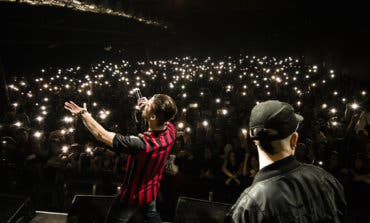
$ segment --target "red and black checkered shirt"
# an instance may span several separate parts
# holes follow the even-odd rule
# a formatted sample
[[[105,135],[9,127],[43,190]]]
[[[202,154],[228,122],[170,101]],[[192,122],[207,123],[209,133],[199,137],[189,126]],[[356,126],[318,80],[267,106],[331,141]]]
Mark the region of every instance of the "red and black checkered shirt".
[[[163,171],[166,161],[171,149],[174,144],[176,136],[176,130],[172,123],[168,122],[166,129],[162,131],[157,131],[145,132],[136,136],[125,136],[118,134],[116,134],[113,140],[113,151],[128,153],[127,168],[126,175],[120,190],[119,195],[122,201],[133,206],[141,206],[149,203],[156,199],[159,189]]]

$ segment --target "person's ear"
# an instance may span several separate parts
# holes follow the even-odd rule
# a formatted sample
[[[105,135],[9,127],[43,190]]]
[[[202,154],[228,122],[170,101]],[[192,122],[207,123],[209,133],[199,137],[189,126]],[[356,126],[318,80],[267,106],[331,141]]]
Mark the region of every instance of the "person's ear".
[[[156,115],[155,114],[151,114],[150,116],[150,120],[153,121],[157,120],[156,119]]]
[[[295,132],[291,135],[290,142],[290,147],[293,149],[295,149],[297,146],[299,136],[297,132]]]
[[[252,140],[252,142],[255,143],[253,144],[257,146],[257,141],[256,140]],[[252,139],[253,136],[249,130],[249,135]]]
[[[257,145],[257,141],[256,140],[252,140],[252,142],[253,142],[256,147]]]

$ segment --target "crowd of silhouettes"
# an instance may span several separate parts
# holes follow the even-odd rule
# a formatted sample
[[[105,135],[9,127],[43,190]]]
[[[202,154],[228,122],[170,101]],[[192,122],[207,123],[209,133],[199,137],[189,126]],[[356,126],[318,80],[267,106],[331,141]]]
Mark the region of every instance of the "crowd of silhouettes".
[[[370,182],[369,103],[366,90],[362,85],[327,68],[304,64],[300,59],[287,58],[281,59],[240,55],[235,57],[212,58],[183,57],[164,60],[123,61],[116,63],[103,61],[88,68],[45,68],[36,76],[16,76],[10,79],[7,86],[11,102],[0,120],[1,152],[1,177],[0,193],[29,195],[39,210],[66,211],[74,194],[85,193],[110,195],[115,194],[125,174],[126,154],[114,153],[102,144],[94,140],[77,117],[71,117],[63,109],[63,102],[70,100],[87,104],[88,111],[108,129],[125,134],[136,134],[144,127],[135,108],[136,101],[132,90],[138,86],[146,97],[158,93],[165,93],[175,99],[180,112],[174,121],[178,134],[159,193],[159,208],[168,211],[160,214],[165,218],[172,219],[178,196],[185,196],[233,204],[242,191],[251,184],[259,168],[258,155],[255,147],[249,138],[247,122],[251,109],[255,104],[268,99],[276,99],[291,103],[305,119],[303,125],[299,130],[300,137],[295,157],[302,162],[320,166],[336,176],[344,186],[347,196],[348,206],[353,216],[361,216],[369,205]]]

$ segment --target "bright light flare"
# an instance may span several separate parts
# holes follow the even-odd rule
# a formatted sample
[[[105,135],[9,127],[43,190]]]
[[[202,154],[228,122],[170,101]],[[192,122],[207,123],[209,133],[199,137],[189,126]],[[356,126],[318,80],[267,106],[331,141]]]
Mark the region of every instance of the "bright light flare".
[[[87,152],[85,153],[91,154],[89,155],[93,154],[92,148],[91,147],[87,147],[85,151]]]
[[[246,130],[248,129],[242,128],[241,131],[243,135],[247,135],[248,131]]]
[[[34,137],[39,138],[41,137],[42,133],[38,131],[37,131],[34,133]]]
[[[22,126],[22,123],[18,121],[19,122],[14,123],[15,126],[20,127]]]
[[[354,110],[356,110],[360,107],[357,103],[353,103],[351,106],[351,108]]]
[[[177,125],[177,126],[179,129],[183,129],[184,127],[184,123],[183,122],[179,122]]]
[[[203,126],[206,127],[209,125],[208,121],[206,120],[205,119],[202,123]]]
[[[65,116],[63,119],[64,122],[68,123],[72,123],[73,122],[73,118],[70,116]]]
[[[61,147],[63,148],[61,149],[63,153],[68,153],[69,149],[69,147],[65,145]]]

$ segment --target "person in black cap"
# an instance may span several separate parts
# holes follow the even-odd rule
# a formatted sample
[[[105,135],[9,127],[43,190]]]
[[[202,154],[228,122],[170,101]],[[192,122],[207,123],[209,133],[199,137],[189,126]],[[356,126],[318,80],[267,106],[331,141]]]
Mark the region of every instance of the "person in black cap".
[[[249,125],[249,133],[258,150],[259,157],[260,169],[255,178],[251,186],[242,193],[237,201],[226,215],[226,222],[233,223],[260,222],[338,222],[344,221],[346,203],[343,188],[336,178],[319,167],[298,162],[294,157],[294,153],[297,145],[298,137],[297,131],[299,124],[303,121],[303,117],[295,113],[293,107],[286,103],[274,100],[270,100],[261,103],[252,108]]]

